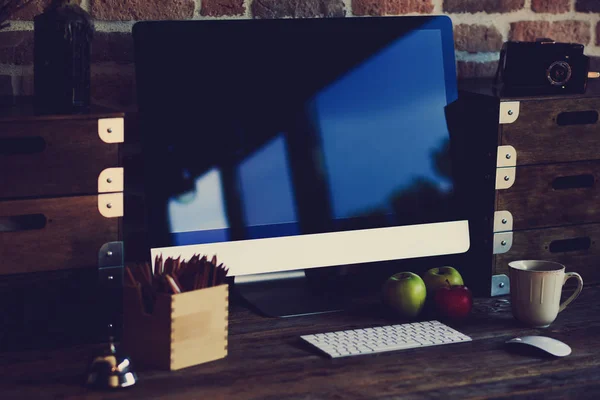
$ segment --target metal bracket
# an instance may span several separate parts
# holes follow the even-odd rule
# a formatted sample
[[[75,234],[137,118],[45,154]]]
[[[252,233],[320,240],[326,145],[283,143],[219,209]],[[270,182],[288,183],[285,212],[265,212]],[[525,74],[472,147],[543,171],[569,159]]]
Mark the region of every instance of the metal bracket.
[[[503,232],[501,233],[494,233],[493,238],[493,254],[502,254],[507,252],[511,249],[513,241],[513,232]]]
[[[515,167],[517,164],[517,154],[516,150],[513,146],[507,145],[502,146],[498,146],[497,155],[497,168],[510,167]]]
[[[103,268],[116,267],[122,267],[124,263],[123,248],[123,242],[117,241],[115,242],[109,242],[104,244],[100,249],[98,255],[98,266],[101,270]]]
[[[98,197],[98,209],[101,215],[108,218],[122,217],[124,212],[124,197],[122,191],[121,193],[99,194]]]
[[[510,281],[508,276],[504,274],[501,274],[492,276],[491,295],[492,297],[506,295],[510,293]]]
[[[496,181],[496,190],[500,190],[507,189],[513,186],[516,178],[516,167],[507,167],[505,168],[497,168]]]
[[[123,281],[123,267],[124,263],[123,248],[123,242],[108,242],[101,247],[98,254],[98,262],[99,282],[106,288],[121,288]]]
[[[500,102],[500,107],[499,124],[509,124],[514,122],[518,119],[519,115],[520,107],[520,101],[512,101],[508,102]]]
[[[124,257],[123,242],[106,242],[100,249],[98,253],[98,284],[100,291],[97,293],[102,304],[99,318],[102,322],[102,329],[107,329],[111,335],[119,333],[122,327],[122,321],[121,317],[122,309],[122,294],[124,278]]]
[[[105,118],[98,120],[98,134],[101,140],[106,143],[124,143],[124,118]]]
[[[494,233],[500,232],[513,231],[513,218],[512,214],[508,211],[496,211],[494,214]]]
[[[124,172],[123,168],[107,168],[102,171],[99,175],[98,180],[98,193],[122,192],[124,189]]]

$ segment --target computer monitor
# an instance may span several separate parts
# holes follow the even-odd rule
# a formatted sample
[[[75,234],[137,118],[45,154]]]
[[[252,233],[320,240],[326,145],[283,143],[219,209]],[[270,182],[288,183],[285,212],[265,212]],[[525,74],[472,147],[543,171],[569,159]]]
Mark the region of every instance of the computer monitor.
[[[456,215],[448,131],[443,108],[457,97],[455,61],[451,19],[443,16],[369,18],[139,22],[134,27],[136,75],[146,177],[145,195],[148,211],[149,241],[154,255],[191,257],[194,253],[218,256],[236,278],[236,287],[243,282],[260,282],[244,295],[268,315],[294,315],[326,311],[333,307],[308,299],[279,300],[272,296],[290,296],[294,291],[278,277],[299,277],[309,269],[464,253],[470,248],[468,222]],[[274,292],[269,292],[263,282],[275,279]]]

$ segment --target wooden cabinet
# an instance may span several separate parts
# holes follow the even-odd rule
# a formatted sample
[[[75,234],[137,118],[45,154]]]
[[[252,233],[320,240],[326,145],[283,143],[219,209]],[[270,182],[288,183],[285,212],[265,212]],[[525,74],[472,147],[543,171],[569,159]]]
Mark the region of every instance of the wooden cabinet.
[[[558,261],[566,265],[567,271],[578,271],[587,283],[600,283],[600,271],[594,265],[600,261],[599,247],[600,201],[600,122],[600,87],[598,82],[591,82],[587,93],[583,95],[505,98],[494,94],[490,84],[479,83],[463,87],[458,100],[447,107],[446,113],[452,140],[452,151],[455,159],[454,174],[457,181],[457,193],[465,215],[469,218],[471,233],[471,248],[468,255],[470,268],[468,274],[481,295],[506,292],[508,262],[521,259],[538,259]],[[498,282],[503,283],[503,290],[493,286]]]
[[[512,215],[513,231],[595,222],[600,222],[600,188],[598,184],[600,177],[600,160],[571,163],[559,163],[532,165],[524,167],[516,167],[515,171],[508,174],[515,181],[509,188],[496,190],[496,196],[495,207],[496,211],[507,211]],[[505,179],[500,168],[500,179]]]
[[[124,172],[120,157],[124,140],[124,113],[96,109],[89,114],[73,115],[36,115],[27,107],[0,110],[0,252],[0,349],[46,345],[53,346],[75,342],[106,339],[108,323],[113,323],[116,333],[119,323],[121,273],[123,264],[122,221],[124,206]]]
[[[0,168],[3,172],[0,182],[0,198],[13,198],[91,194],[98,193],[98,177],[104,170],[120,166],[119,155],[120,144],[123,140],[123,118],[84,118],[78,116],[71,119],[20,119],[0,120]],[[116,179],[112,184],[113,188],[106,187],[104,191],[122,192],[122,181],[119,189]],[[104,132],[110,129],[112,133]]]

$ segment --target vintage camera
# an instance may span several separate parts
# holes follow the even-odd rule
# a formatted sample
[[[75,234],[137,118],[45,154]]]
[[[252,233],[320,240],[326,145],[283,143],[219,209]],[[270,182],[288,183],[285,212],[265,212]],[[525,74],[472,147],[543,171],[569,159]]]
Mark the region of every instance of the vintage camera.
[[[583,54],[584,48],[583,44],[569,43],[559,43],[549,39],[539,39],[534,42],[505,42],[501,52],[496,81],[501,84],[502,95],[519,96],[584,93],[586,89],[590,62],[589,58]]]

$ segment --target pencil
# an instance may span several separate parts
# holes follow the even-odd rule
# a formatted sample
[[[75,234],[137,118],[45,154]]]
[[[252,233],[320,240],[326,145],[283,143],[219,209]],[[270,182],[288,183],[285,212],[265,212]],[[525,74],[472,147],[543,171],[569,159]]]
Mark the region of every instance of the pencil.
[[[155,256],[154,271],[154,275],[156,276],[160,275],[160,273],[159,256],[157,255]]]
[[[126,273],[125,275],[127,279],[129,282],[130,283],[135,286],[137,282],[131,271],[131,269],[132,268],[129,267],[125,268]]]
[[[203,277],[202,284],[201,288],[207,288],[209,284],[211,281],[209,276],[213,265],[205,260],[203,267]]]
[[[178,294],[181,293],[181,290],[174,280],[169,274],[165,274],[164,277],[168,285],[168,286],[174,294]]]

